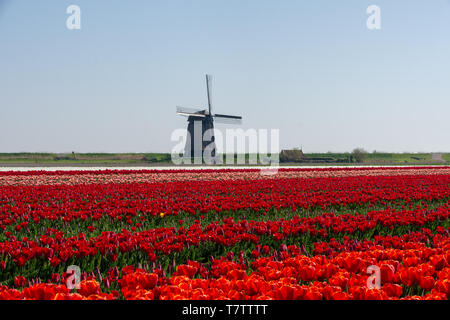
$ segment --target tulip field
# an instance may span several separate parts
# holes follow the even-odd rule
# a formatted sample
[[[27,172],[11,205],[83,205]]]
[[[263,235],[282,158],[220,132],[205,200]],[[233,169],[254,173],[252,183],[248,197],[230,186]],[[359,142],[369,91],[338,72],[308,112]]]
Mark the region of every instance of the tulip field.
[[[261,174],[260,169],[184,170],[136,170],[0,172],[0,299],[76,300],[85,299],[201,300],[205,299],[260,300],[316,299],[321,300],[404,299],[449,300],[450,293],[450,167],[417,167],[281,169],[275,174]],[[80,275],[68,271],[69,266],[79,267]]]

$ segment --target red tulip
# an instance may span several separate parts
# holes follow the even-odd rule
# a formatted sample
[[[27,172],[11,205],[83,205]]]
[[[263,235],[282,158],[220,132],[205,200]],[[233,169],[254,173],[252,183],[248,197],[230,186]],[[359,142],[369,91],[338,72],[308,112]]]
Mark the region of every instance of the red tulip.
[[[80,285],[80,289],[78,289],[78,293],[86,297],[88,297],[91,295],[100,293],[100,286],[98,282],[94,280],[84,280],[86,281],[81,281]]]
[[[20,276],[16,276],[14,280],[14,285],[17,287],[24,287],[27,281],[25,278],[26,277]]]

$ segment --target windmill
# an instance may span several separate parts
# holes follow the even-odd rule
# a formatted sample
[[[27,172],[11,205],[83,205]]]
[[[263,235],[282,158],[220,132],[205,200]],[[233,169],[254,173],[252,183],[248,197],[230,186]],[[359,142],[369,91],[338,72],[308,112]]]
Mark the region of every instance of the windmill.
[[[216,149],[214,133],[214,121],[222,123],[235,124],[241,124],[242,116],[237,116],[221,114],[213,114],[212,109],[212,75],[206,75],[206,81],[208,104],[207,109],[202,110],[189,108],[177,107],[177,114],[187,117],[188,125],[187,131],[188,131],[184,153],[184,157],[206,159],[204,158],[210,156],[214,159],[216,155]]]

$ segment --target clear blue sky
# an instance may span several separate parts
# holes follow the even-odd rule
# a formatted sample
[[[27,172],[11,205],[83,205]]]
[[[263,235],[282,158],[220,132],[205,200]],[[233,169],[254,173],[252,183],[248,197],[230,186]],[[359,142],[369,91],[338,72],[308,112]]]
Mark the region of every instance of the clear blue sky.
[[[186,127],[186,119],[175,114],[175,105],[206,106],[204,73],[214,74],[214,106],[216,112],[243,115],[243,128],[280,129],[281,148],[302,147],[306,152],[349,151],[356,147],[363,147],[369,151],[450,151],[450,0],[370,0],[312,0],[308,1],[292,0],[158,0],[136,1],[88,0],[54,1],[0,0],[0,152],[30,151],[71,152],[169,152],[176,143],[169,141],[172,130]],[[371,3],[381,7],[381,30],[371,31],[366,28],[366,9]],[[68,30],[66,8],[72,4],[80,5],[82,13],[81,30]]]

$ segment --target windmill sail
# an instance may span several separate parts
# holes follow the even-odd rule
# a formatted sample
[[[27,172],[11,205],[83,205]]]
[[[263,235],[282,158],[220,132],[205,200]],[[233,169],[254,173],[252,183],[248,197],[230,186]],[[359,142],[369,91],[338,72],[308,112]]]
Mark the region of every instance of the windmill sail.
[[[242,119],[242,117],[240,116],[226,115],[220,114],[216,114],[213,116],[223,118],[238,119]]]
[[[208,100],[208,110],[210,115],[212,115],[212,76],[210,75],[206,75],[207,94]]]
[[[242,117],[240,116],[227,115],[219,114],[214,114],[215,122],[226,124],[242,124]]]
[[[205,110],[196,109],[183,107],[177,107],[177,109],[176,113],[180,115],[186,116],[190,116],[202,118],[206,117],[205,112]]]

